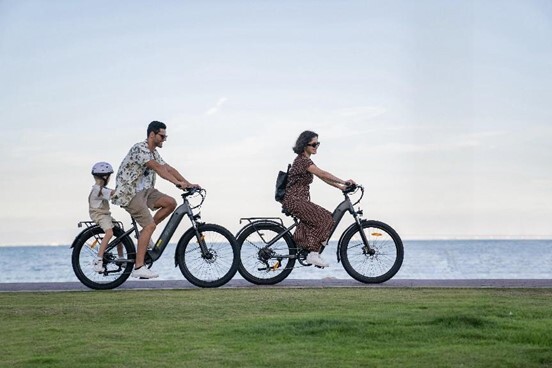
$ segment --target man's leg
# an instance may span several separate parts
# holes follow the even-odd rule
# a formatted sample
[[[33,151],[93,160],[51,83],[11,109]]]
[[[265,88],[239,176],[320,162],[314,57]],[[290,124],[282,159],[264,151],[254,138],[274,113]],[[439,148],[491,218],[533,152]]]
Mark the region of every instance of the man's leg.
[[[176,207],[176,201],[171,197],[162,193],[152,187],[145,194],[145,201],[148,207],[157,210],[157,211],[152,219],[147,208],[146,207],[147,214],[151,220],[147,221],[147,225],[144,226],[145,221],[143,220],[139,222],[142,227],[138,241],[138,247],[135,266],[138,268],[144,264],[144,260],[150,240],[157,225],[173,212]]]
[[[144,265],[145,261],[145,255],[147,251],[148,245],[152,235],[156,227],[156,222],[151,222],[151,223],[143,227],[139,234],[138,243],[138,248],[136,256],[135,264],[135,268],[138,268]]]
[[[125,209],[136,221],[143,229],[139,232],[138,247],[135,262],[135,268],[139,268],[144,265],[145,254],[146,254],[150,238],[156,227],[156,224],[147,206],[147,191],[143,191],[136,194]]]
[[[175,209],[177,204],[175,199],[165,194],[161,194],[158,198],[156,198],[153,204],[153,208],[158,209],[155,214],[153,218],[155,224],[159,224],[172,213]]]

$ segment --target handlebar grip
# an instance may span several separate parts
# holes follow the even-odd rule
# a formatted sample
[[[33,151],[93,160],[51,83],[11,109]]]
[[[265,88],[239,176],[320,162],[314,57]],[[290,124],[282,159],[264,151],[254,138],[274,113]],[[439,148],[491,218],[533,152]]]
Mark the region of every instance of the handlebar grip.
[[[200,189],[201,188],[191,187],[183,187],[179,184],[175,184],[176,187],[184,191],[191,192],[199,191]]]
[[[205,189],[196,187],[189,187],[185,188],[180,188],[184,191],[183,195],[187,196],[199,193],[205,192]]]
[[[352,184],[348,186],[343,191],[343,193],[348,194],[354,192],[358,187],[358,185],[356,184]]]

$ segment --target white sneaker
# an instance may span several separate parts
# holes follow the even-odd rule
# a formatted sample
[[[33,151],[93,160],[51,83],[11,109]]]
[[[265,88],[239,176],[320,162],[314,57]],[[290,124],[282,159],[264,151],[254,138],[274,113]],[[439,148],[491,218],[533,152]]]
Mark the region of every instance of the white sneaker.
[[[306,262],[320,267],[329,267],[329,263],[322,258],[319,254],[318,252],[311,252],[307,255],[306,260]]]
[[[94,271],[99,273],[103,273],[105,270],[104,266],[103,265],[103,259],[100,257],[98,257],[94,260],[93,265]]]
[[[132,277],[150,279],[159,277],[159,275],[151,270],[149,269],[144,265],[138,269],[134,269],[131,274]]]

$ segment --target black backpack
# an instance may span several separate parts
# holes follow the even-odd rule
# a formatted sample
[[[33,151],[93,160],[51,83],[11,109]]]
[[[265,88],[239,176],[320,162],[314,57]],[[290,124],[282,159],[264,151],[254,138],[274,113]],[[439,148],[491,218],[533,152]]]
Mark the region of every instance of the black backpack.
[[[275,200],[279,202],[282,202],[284,198],[285,194],[286,186],[288,181],[288,177],[289,171],[291,167],[291,164],[288,164],[288,167],[286,172],[280,171],[279,172],[277,176],[275,192]]]

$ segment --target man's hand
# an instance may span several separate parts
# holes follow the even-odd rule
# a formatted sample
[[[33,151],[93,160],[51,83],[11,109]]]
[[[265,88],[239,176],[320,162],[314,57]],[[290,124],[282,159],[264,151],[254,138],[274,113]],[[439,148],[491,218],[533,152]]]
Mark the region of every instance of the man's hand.
[[[201,186],[198,184],[193,184],[186,181],[180,181],[176,183],[176,186],[184,190],[190,188],[197,188],[201,189]]]

